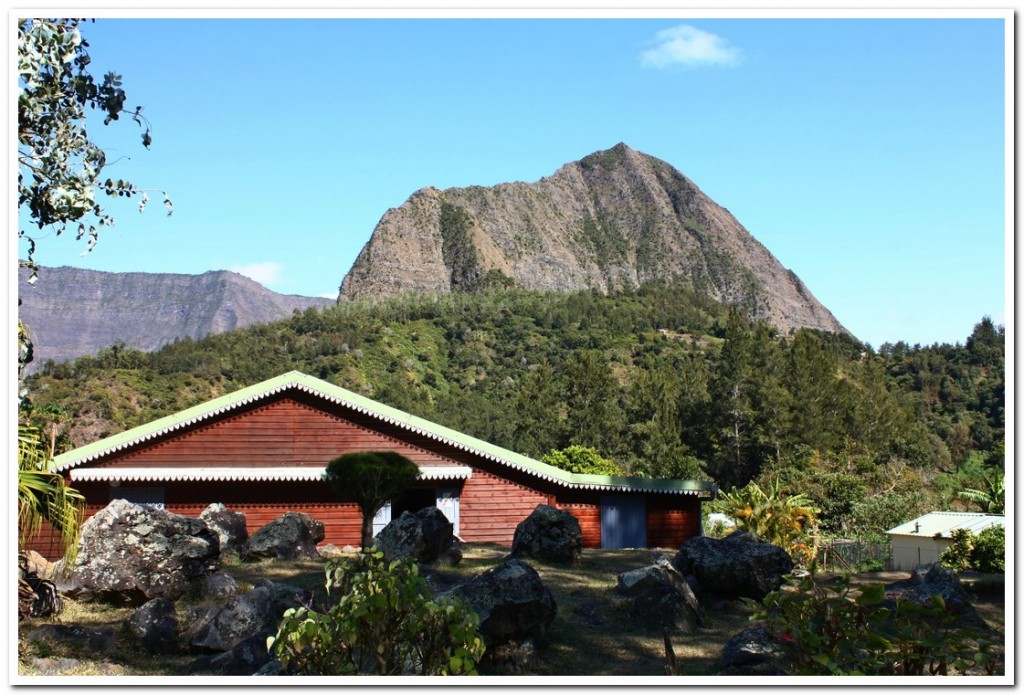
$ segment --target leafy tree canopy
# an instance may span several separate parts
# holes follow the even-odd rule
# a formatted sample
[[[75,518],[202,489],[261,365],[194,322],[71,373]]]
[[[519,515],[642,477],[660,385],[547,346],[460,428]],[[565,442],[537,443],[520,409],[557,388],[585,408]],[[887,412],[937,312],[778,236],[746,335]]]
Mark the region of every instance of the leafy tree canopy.
[[[620,476],[624,473],[613,461],[603,458],[596,449],[577,445],[572,445],[561,450],[553,450],[541,458],[542,462],[573,473],[612,476]]]
[[[143,129],[142,143],[148,149],[152,141],[151,130],[140,105],[131,110],[125,109],[126,95],[119,75],[110,71],[98,82],[89,72],[90,59],[88,46],[79,29],[81,19],[20,19],[18,30],[18,172],[19,211],[27,208],[31,222],[39,229],[52,228],[59,237],[75,224],[77,239],[87,238],[88,251],[96,245],[101,227],[114,225],[114,218],[96,202],[99,193],[112,197],[132,197],[140,194],[139,211],[145,210],[148,195],[130,181],[101,177],[107,162],[105,153],[88,135],[86,125],[87,110],[101,110],[106,125],[126,114]],[[36,239],[19,226],[19,237],[27,242],[27,258],[20,263],[36,270],[35,257]],[[170,215],[174,208],[164,192],[164,205]]]
[[[382,452],[368,451],[349,453],[334,459],[328,464],[325,476],[327,481],[338,495],[345,499],[355,501],[362,513],[362,545],[364,549],[369,548],[373,543],[372,527],[373,517],[387,502],[410,486],[418,477],[419,469],[413,462],[396,452],[390,451]]]

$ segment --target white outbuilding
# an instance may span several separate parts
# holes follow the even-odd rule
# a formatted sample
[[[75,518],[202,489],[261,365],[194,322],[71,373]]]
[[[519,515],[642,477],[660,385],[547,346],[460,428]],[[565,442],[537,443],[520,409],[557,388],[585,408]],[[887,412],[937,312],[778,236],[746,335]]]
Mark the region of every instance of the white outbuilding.
[[[994,525],[1005,526],[1005,516],[964,512],[931,512],[895,527],[886,532],[890,539],[892,562],[892,571],[910,571],[920,566],[938,562],[942,552],[952,544],[952,531],[960,529],[967,529],[976,535],[986,528]]]

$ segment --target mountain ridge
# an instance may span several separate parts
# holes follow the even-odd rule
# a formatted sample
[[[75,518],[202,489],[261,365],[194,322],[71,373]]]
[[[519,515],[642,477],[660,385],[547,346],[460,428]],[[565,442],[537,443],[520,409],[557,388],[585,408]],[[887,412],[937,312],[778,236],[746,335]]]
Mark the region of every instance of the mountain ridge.
[[[240,274],[224,270],[210,271],[197,275],[176,273],[110,272],[61,266],[40,268],[38,282],[29,285],[27,269],[19,269],[19,317],[27,324],[34,343],[34,359],[28,371],[50,359],[59,362],[90,354],[116,343],[122,343],[128,348],[151,351],[177,339],[192,339],[288,317],[294,310],[333,305],[334,299],[279,294]]]
[[[793,272],[787,269],[724,208],[707,197],[693,182],[668,163],[620,143],[609,150],[595,152],[532,183],[518,182],[444,189],[425,187],[413,193],[401,206],[386,211],[339,288],[339,300],[417,292],[434,293],[476,289],[496,283],[515,284],[527,289],[565,291],[592,289],[609,292],[659,280],[682,280],[714,299],[740,307],[751,319],[767,321],[785,334],[802,327],[849,333]]]

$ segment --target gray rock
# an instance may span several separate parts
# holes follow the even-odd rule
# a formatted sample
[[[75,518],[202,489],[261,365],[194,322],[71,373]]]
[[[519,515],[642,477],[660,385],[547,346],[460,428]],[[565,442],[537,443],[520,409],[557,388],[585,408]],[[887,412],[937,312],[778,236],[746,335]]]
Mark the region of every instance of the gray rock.
[[[789,658],[783,645],[773,637],[767,627],[762,623],[745,629],[730,639],[724,647],[721,655],[719,675],[738,676],[760,676],[787,675],[786,668],[789,662]]]
[[[739,533],[719,539],[701,536],[686,541],[672,560],[672,564],[682,575],[693,575],[706,590],[720,596],[733,597],[744,597],[761,600],[769,593],[781,587],[784,576],[792,572],[794,564],[787,552],[781,548],[759,540],[752,534]]]
[[[317,547],[317,552],[320,558],[327,560],[334,559],[338,559],[346,556],[346,550],[339,548],[335,544],[327,543]]]
[[[219,563],[219,538],[202,520],[170,513],[164,510],[135,504],[121,500],[115,500],[83,524],[77,557],[72,580],[66,584],[66,592],[73,597],[85,600],[97,599],[120,605],[137,606],[155,598],[178,599],[195,583],[217,568]]]
[[[412,558],[421,563],[430,564],[436,563],[453,565],[461,561],[461,551],[458,547],[458,542],[454,535],[454,527],[441,510],[436,507],[427,507],[415,513],[405,511],[397,518],[388,523],[378,534],[375,540],[375,544],[389,562],[401,558]]]
[[[280,661],[276,658],[272,658],[253,674],[255,676],[280,676],[289,675],[288,671]]]
[[[201,608],[194,616],[182,636],[182,642],[195,650],[213,652],[229,651],[241,641],[258,636],[265,638],[274,634],[285,610],[301,605],[308,601],[308,593],[295,587],[266,581],[247,593],[230,599],[221,606]]]
[[[300,559],[318,559],[316,545],[325,538],[323,524],[307,514],[299,512],[288,512],[254,532],[243,545],[240,556],[243,561],[249,562],[267,559],[293,560]]]
[[[126,630],[135,637],[148,652],[155,653],[171,653],[177,650],[178,646],[177,639],[179,627],[174,602],[167,598],[157,598],[148,602],[138,609],[125,621]]]
[[[220,541],[220,549],[222,553],[239,551],[248,538],[245,513],[239,512],[232,512],[224,505],[220,503],[213,503],[201,512],[199,516],[209,527],[217,533]]]
[[[883,604],[894,610],[897,600],[904,600],[925,606],[930,605],[933,596],[941,596],[948,612],[958,616],[961,624],[977,629],[988,630],[989,626],[970,602],[969,595],[955,572],[936,564],[915,568],[908,579],[896,581],[885,586],[886,599]]]
[[[521,642],[529,638],[537,639],[542,638],[556,615],[557,607],[552,594],[532,567],[521,560],[510,558],[501,564],[474,577],[468,581],[438,595],[439,599],[456,596],[467,602],[480,618],[480,631],[489,649],[510,642]]]
[[[579,561],[582,549],[582,533],[578,520],[570,513],[548,505],[540,504],[528,517],[518,524],[514,534],[511,552],[513,557],[526,557],[558,563],[575,564]]]
[[[202,587],[202,596],[209,598],[226,598],[235,595],[238,591],[238,586],[236,580],[231,576],[222,572],[216,572],[209,575],[204,579]]]
[[[530,674],[534,669],[538,655],[538,650],[533,638],[528,638],[521,641],[504,643],[485,653],[484,658],[489,672],[505,675]]]
[[[628,572],[619,575],[615,592],[633,598],[633,611],[642,623],[653,629],[680,629],[691,633],[704,624],[703,610],[695,594],[683,576],[667,561],[663,559],[653,565]]]
[[[267,648],[265,636],[257,635],[243,640],[236,644],[228,651],[218,654],[201,657],[190,664],[188,670],[190,674],[201,673],[226,676],[253,676],[273,662],[280,666],[280,663],[273,659]]]

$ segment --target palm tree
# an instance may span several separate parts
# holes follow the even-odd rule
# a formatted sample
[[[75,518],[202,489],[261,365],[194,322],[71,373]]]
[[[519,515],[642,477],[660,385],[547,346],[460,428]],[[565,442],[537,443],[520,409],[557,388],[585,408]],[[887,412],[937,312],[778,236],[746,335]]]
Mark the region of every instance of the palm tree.
[[[737,528],[756,533],[759,538],[784,549],[797,559],[810,561],[814,550],[803,541],[807,533],[813,532],[816,522],[815,516],[819,510],[812,506],[812,500],[803,493],[789,496],[781,494],[778,479],[764,490],[755,481],[740,489],[733,488],[730,493],[721,493],[720,498],[724,503],[724,511],[737,521]]]
[[[19,423],[18,434],[18,505],[19,547],[42,530],[44,521],[49,523],[60,538],[65,548],[64,563],[65,570],[70,570],[74,563],[77,551],[78,538],[84,515],[84,497],[76,490],[68,486],[63,476],[52,469],[52,460],[48,456],[41,431],[33,425]]]
[[[991,476],[987,475],[983,476],[983,480],[987,489],[983,490],[967,488],[957,494],[962,498],[978,504],[984,512],[992,514],[1003,514],[1005,510],[1005,484],[1003,472],[997,469],[992,472]]]

